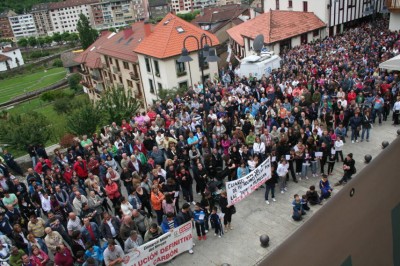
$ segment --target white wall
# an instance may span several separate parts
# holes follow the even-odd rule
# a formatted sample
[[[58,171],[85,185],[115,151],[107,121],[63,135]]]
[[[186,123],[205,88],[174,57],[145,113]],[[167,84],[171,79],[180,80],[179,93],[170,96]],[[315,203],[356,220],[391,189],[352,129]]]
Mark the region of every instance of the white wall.
[[[153,100],[157,100],[158,89],[159,89],[158,83],[161,84],[163,89],[170,89],[174,87],[178,87],[178,84],[182,82],[187,82],[188,86],[191,86],[193,81],[193,84],[201,82],[201,71],[199,67],[199,62],[198,58],[197,53],[191,53],[190,56],[192,57],[193,61],[190,62],[190,72],[188,63],[185,63],[185,67],[186,75],[178,77],[176,70],[175,61],[180,57],[178,56],[162,60],[154,58],[149,58],[151,62],[151,72],[147,72],[145,60],[145,56],[138,54],[139,64],[143,87],[147,104],[152,104]],[[214,73],[218,72],[218,65],[215,61],[215,63],[209,63],[209,68],[204,71],[204,76],[212,77]],[[154,71],[154,60],[158,61],[160,73],[160,77],[157,77]],[[149,79],[153,80],[154,89],[155,89],[154,93],[150,93],[150,83]]]
[[[50,16],[52,23],[53,27],[53,31],[51,34],[58,32],[59,33],[68,32],[72,33],[73,32],[77,32],[76,25],[79,19],[79,15],[82,13],[88,17],[90,22],[89,5],[81,5],[77,6],[70,7],[57,9],[50,12]]]
[[[0,51],[0,54],[3,54],[8,57],[12,59],[8,61],[8,63],[11,69],[14,68],[18,67],[17,60],[18,58],[19,66],[24,65],[24,62],[20,49],[16,49],[8,52],[4,52]],[[5,62],[3,62],[4,64],[5,66]],[[7,68],[4,69],[7,70]]]
[[[389,30],[393,31],[400,30],[400,13],[390,13]]]
[[[6,62],[0,62],[0,72],[8,70],[7,69],[7,67]]]
[[[314,14],[318,16],[321,20],[327,23],[327,5],[329,2],[329,0],[307,0],[308,4],[308,12],[314,12]],[[289,8],[288,4],[289,0],[279,0],[279,10],[298,11],[303,11],[303,1],[299,0],[292,0],[292,8]],[[264,12],[268,12],[270,9],[275,10],[276,10],[276,1],[274,0],[261,0],[264,1]]]

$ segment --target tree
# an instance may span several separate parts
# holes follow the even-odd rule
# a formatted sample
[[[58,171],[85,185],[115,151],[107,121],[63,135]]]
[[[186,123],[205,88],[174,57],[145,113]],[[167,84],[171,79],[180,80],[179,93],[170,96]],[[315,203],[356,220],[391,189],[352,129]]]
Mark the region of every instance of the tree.
[[[67,39],[68,42],[74,45],[75,44],[79,41],[79,35],[76,33],[71,33]]]
[[[57,32],[58,33],[55,33],[53,34],[52,39],[53,41],[58,43],[59,45],[62,41],[62,37],[61,34]]]
[[[28,40],[26,38],[22,38],[20,39],[19,39],[17,43],[18,45],[19,46],[25,48],[28,46]]]
[[[47,36],[43,39],[45,40],[45,44],[50,45],[51,45],[52,41],[53,43],[53,38],[51,36]]]
[[[4,143],[6,143],[16,147],[18,149],[23,150],[30,144],[43,144],[50,140],[53,131],[52,126],[44,115],[36,112],[28,112],[30,113],[16,114],[9,115],[6,121],[0,123],[0,140]]]
[[[91,103],[87,103],[80,108],[74,110],[67,118],[67,130],[71,133],[78,135],[92,135],[97,129],[98,125],[100,125],[101,115],[98,111]]]
[[[104,91],[100,100],[97,104],[98,110],[103,113],[107,121],[103,122],[115,121],[119,122],[132,116],[140,107],[140,101],[133,97],[131,91],[128,89],[127,94],[123,88],[117,88],[113,87]]]
[[[80,74],[74,73],[76,74],[73,74],[68,77],[68,81],[70,88],[76,92],[82,89],[81,88],[80,82],[82,78]]]
[[[88,19],[85,15],[81,13],[79,16],[79,19],[77,23],[77,29],[82,47],[84,49],[88,48],[97,38],[98,36],[98,32],[90,26],[90,23]]]
[[[70,36],[70,33],[68,32],[63,32],[61,35],[62,40],[63,42],[67,42]]]
[[[158,93],[158,98],[166,100],[173,99],[178,95],[182,97],[183,96],[184,96],[187,91],[187,88],[185,87],[181,87],[179,88],[175,87],[171,89],[160,89]]]
[[[28,38],[28,43],[30,47],[34,47],[37,46],[38,42],[36,38],[32,36]]]
[[[44,47],[42,46],[46,43],[45,38],[41,37],[40,37],[37,38],[37,42],[41,48],[42,47]]]
[[[201,12],[198,10],[195,11],[190,13],[178,14],[176,15],[179,17],[185,20],[186,21],[190,22]]]

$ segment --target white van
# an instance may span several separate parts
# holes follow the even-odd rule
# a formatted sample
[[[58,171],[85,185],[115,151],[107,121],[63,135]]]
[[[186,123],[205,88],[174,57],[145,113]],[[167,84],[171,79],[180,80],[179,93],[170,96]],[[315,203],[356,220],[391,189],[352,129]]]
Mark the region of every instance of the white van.
[[[278,69],[281,65],[281,59],[278,55],[274,55],[273,53],[270,52],[266,53],[262,53],[259,55],[252,55],[245,58],[241,60],[239,73],[239,77],[245,76],[248,77],[252,74],[252,76],[257,78],[261,78],[264,73],[266,77],[270,77],[269,76],[273,69]]]

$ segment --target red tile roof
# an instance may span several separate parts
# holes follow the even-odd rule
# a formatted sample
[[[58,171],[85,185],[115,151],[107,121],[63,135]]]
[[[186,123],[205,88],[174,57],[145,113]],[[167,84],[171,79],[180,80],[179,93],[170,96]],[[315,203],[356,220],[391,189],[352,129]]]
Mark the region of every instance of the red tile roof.
[[[233,4],[229,5],[214,7],[210,7],[204,8],[203,13],[205,14],[197,16],[193,21],[190,22],[193,24],[205,24],[216,23],[222,21],[232,20],[232,19],[236,18],[245,12],[247,9],[238,4]]]
[[[313,12],[281,11],[275,10],[264,13],[248,21],[227,30],[227,32],[232,39],[240,45],[244,47],[244,41],[243,37],[254,39],[257,35],[262,34],[264,35],[264,40],[265,44],[269,44],[273,43],[309,32],[326,26],[324,22],[317,17]]]
[[[2,49],[3,54],[4,53],[13,51],[19,48],[16,47],[6,47]]]
[[[4,62],[10,60],[11,60],[11,58],[5,55],[1,54],[0,55],[0,62]]]
[[[101,60],[101,56],[97,51],[102,44],[107,41],[110,36],[115,35],[115,33],[104,31],[98,39],[90,46],[84,51],[77,56],[75,57],[74,61],[78,62],[79,63],[85,63],[86,66],[90,68],[100,68],[102,67]]]
[[[206,34],[212,41],[213,46],[220,44],[216,36],[208,32],[203,30],[173,14],[167,14],[154,29],[153,33],[143,41],[138,46],[134,51],[137,53],[146,55],[162,59],[180,55],[183,47],[184,38],[190,35],[193,35],[199,39],[202,34]],[[194,38],[189,38],[186,42],[186,48],[190,51],[195,51],[199,49]],[[179,27],[184,31],[178,32]]]
[[[151,34],[153,29],[155,26],[153,24],[141,22],[136,22],[129,27],[122,31],[120,31],[102,44],[97,51],[98,53],[121,59],[125,61],[134,62],[138,61],[137,54],[133,50]]]

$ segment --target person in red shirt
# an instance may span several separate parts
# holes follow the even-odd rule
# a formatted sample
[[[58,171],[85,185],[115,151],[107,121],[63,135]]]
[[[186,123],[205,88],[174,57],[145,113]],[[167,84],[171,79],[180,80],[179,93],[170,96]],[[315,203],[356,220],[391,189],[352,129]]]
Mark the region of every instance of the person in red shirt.
[[[78,156],[76,161],[73,167],[75,172],[76,172],[78,177],[81,179],[85,180],[86,179],[88,175],[87,162],[84,160],[83,160],[81,156]]]
[[[69,185],[71,184],[71,180],[72,178],[73,172],[69,165],[67,164],[63,166],[65,167],[65,169],[63,175],[63,177],[66,183]]]
[[[125,128],[128,132],[132,132],[132,128],[129,123],[128,124],[124,118],[122,121],[121,128],[123,129]]]
[[[56,253],[54,257],[54,261],[55,265],[60,266],[70,266],[74,264],[74,258],[70,250],[62,244],[56,247]]]
[[[41,157],[40,156],[39,161],[35,167],[35,172],[39,174],[39,175],[44,174],[47,170],[52,168],[52,164],[50,160],[49,159],[45,159]]]
[[[352,101],[356,99],[357,96],[353,89],[350,89],[352,90],[348,93],[347,98],[348,104],[351,104]]]

